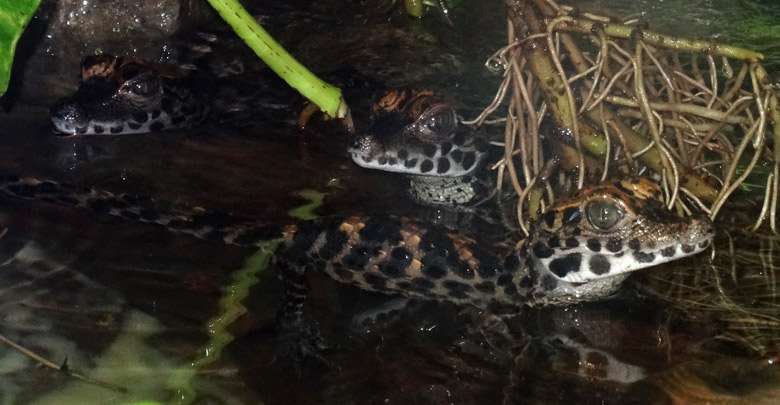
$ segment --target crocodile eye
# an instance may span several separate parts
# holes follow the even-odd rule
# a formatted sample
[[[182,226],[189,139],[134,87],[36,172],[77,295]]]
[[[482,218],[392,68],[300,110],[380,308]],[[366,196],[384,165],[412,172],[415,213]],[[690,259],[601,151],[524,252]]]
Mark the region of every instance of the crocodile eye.
[[[421,136],[433,139],[438,139],[451,136],[457,124],[457,119],[454,110],[443,104],[438,104],[429,108],[421,115],[416,124]]]
[[[152,95],[158,92],[159,88],[159,81],[155,78],[149,77],[128,83],[127,87],[127,91],[132,94],[140,96],[147,96]]]
[[[613,227],[624,217],[625,213],[620,207],[605,201],[600,201],[589,205],[586,209],[586,212],[588,220],[593,227],[598,230],[605,231]]]

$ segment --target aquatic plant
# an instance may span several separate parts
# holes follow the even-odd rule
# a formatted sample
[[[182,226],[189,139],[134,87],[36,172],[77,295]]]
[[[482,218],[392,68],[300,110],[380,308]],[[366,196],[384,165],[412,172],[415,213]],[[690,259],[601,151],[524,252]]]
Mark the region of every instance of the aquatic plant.
[[[279,76],[309,100],[330,116],[341,119],[346,119],[350,128],[351,120],[348,107],[342,96],[339,88],[332,86],[318,78],[296,60],[262,28],[237,0],[208,0],[210,4],[256,54]]]
[[[761,63],[764,55],[747,49],[705,41],[675,37],[650,31],[639,18],[620,21],[589,13],[574,15],[572,8],[556,4],[553,0],[507,0],[509,44],[495,53],[487,63],[489,68],[503,72],[504,79],[493,101],[472,124],[481,124],[509,98],[505,116],[505,157],[495,165],[500,180],[507,175],[520,199],[518,210],[519,220],[524,227],[526,216],[534,217],[555,196],[549,180],[556,167],[576,169],[576,185],[582,188],[587,172],[600,172],[601,178],[619,174],[655,173],[663,182],[669,206],[688,212],[692,203],[715,219],[729,197],[761,162],[772,165],[772,170],[765,176],[766,192],[763,208],[756,221],[755,230],[769,216],[771,229],[775,231],[780,152],[767,146],[767,137],[772,136],[776,145],[780,140],[780,115],[777,93]],[[540,128],[545,113],[553,116],[559,131],[551,150],[543,151]],[[521,156],[518,168],[512,157]]]
[[[31,19],[41,0],[0,0],[0,97],[4,94],[7,89],[16,46],[26,26]]]

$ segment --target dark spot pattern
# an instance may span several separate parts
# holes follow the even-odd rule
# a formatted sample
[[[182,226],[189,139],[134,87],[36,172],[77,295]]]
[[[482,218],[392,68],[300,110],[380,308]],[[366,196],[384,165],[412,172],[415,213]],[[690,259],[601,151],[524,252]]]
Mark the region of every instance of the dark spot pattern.
[[[458,299],[466,299],[469,297],[468,293],[473,291],[473,287],[471,285],[460,282],[453,280],[445,280],[441,285],[448,290],[448,296]]]
[[[370,286],[370,288],[376,291],[383,291],[387,290],[386,284],[387,280],[383,277],[379,275],[374,273],[366,272],[363,276],[364,281]]]
[[[605,245],[606,249],[611,252],[616,253],[621,251],[622,250],[623,242],[621,238],[620,238],[613,237],[608,239]]]
[[[435,255],[441,257],[447,257],[450,253],[455,251],[452,241],[444,231],[440,229],[431,229],[420,238],[419,247],[425,252],[432,252],[436,251]]]
[[[156,121],[150,125],[150,131],[157,132],[155,131],[160,131],[164,129],[164,125],[162,122]]]
[[[520,261],[517,254],[510,254],[505,258],[503,266],[503,270],[508,272],[512,272],[516,271],[519,267],[520,265]]]
[[[452,252],[446,259],[446,264],[452,273],[464,279],[469,280],[475,278],[474,270],[467,265],[467,263],[460,261],[456,252]]]
[[[512,274],[505,273],[498,277],[496,283],[500,286],[505,287],[512,284],[512,280],[513,278]]]
[[[600,252],[601,248],[601,244],[598,238],[589,238],[586,243],[587,246],[591,251],[596,252]]]
[[[415,159],[411,159],[404,162],[404,166],[407,168],[411,168],[415,167],[418,161],[418,159],[414,158]]]
[[[450,168],[450,164],[449,159],[445,157],[441,157],[438,161],[437,169],[437,173],[442,174],[447,172]]]
[[[681,247],[682,252],[687,253],[685,254],[691,253],[695,250],[695,246],[693,245],[686,244],[682,244]]]
[[[341,252],[349,238],[347,234],[334,227],[330,226],[325,234],[325,242],[318,252],[321,258],[325,260],[330,260]]]
[[[630,239],[628,243],[628,247],[632,250],[638,250],[641,248],[641,244],[638,238],[632,238],[634,239]]]
[[[463,152],[459,150],[454,150],[450,155],[450,156],[454,161],[460,163],[463,158]]]
[[[451,150],[453,146],[452,143],[448,142],[443,142],[445,143],[442,143],[440,148],[442,156],[447,155]]]
[[[676,251],[676,247],[674,246],[670,246],[661,250],[661,255],[664,257],[673,257]]]
[[[427,159],[422,162],[422,163],[420,167],[420,172],[425,173],[430,172],[433,168],[433,162]]]
[[[478,291],[482,293],[489,294],[495,293],[494,292],[496,287],[494,283],[490,281],[484,281],[480,283],[478,283],[473,287]]]
[[[372,241],[380,243],[387,242],[392,245],[395,245],[403,239],[400,233],[400,224],[394,219],[379,217],[371,217],[366,223],[364,228],[360,232],[361,238],[368,241]]]
[[[381,263],[379,266],[380,271],[389,277],[396,278],[406,275],[405,271],[411,262],[412,257],[409,251],[401,247],[399,247],[392,250],[386,263]]]
[[[411,286],[413,290],[423,293],[427,292],[435,287],[435,283],[429,279],[424,277],[416,277],[411,282]]]
[[[402,268],[395,263],[391,262],[383,263],[379,264],[379,269],[382,273],[388,277],[393,278],[398,278],[404,276],[404,268]]]
[[[640,263],[652,263],[655,259],[655,254],[651,253],[646,253],[639,251],[633,251],[633,256],[636,261]]]
[[[462,146],[466,141],[466,136],[462,133],[458,133],[453,137],[452,141],[455,145]]]
[[[551,211],[547,211],[549,212],[545,212],[542,216],[542,219],[545,224],[548,228],[553,228],[553,227],[555,223],[555,219],[556,217],[555,212]]]
[[[464,170],[468,170],[472,168],[474,165],[476,161],[476,156],[474,152],[468,152],[464,154],[462,164]]]
[[[534,255],[538,258],[543,259],[551,257],[554,253],[554,250],[541,243],[535,243],[532,249]]]
[[[576,238],[572,237],[570,237],[565,240],[565,242],[567,247],[571,248],[575,248],[579,246],[579,242]]]
[[[591,272],[597,275],[601,275],[609,273],[611,267],[610,263],[606,256],[600,255],[593,255],[589,261],[589,268]]]
[[[349,254],[342,259],[342,263],[351,269],[358,271],[364,269],[367,265],[370,259],[368,248],[364,247],[358,247],[352,249]]]
[[[447,270],[443,267],[439,265],[429,265],[431,266],[426,266],[422,268],[422,274],[427,277],[433,279],[441,279],[447,275]]]
[[[582,259],[582,253],[573,253],[565,256],[561,258],[553,259],[550,263],[549,268],[552,273],[563,279],[569,272],[575,272],[579,271]]]

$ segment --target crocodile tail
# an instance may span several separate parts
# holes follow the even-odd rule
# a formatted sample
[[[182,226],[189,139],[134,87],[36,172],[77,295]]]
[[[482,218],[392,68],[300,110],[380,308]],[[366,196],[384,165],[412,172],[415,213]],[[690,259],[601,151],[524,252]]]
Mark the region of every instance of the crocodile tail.
[[[120,217],[128,220],[161,225],[173,231],[191,235],[201,239],[212,240],[234,245],[248,246],[259,245],[264,242],[282,237],[282,228],[259,221],[230,214],[196,208],[187,210],[163,207],[151,198],[126,194],[114,194],[107,191],[27,177],[0,176],[0,190],[12,196],[86,209],[99,214]]]

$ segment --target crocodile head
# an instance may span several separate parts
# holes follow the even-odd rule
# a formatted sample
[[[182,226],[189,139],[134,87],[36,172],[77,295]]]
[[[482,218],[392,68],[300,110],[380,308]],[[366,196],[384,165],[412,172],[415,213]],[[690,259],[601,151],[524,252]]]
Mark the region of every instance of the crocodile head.
[[[709,219],[697,217],[680,217],[664,205],[660,187],[646,178],[631,178],[601,184],[581,190],[566,198],[555,202],[541,217],[533,228],[527,244],[527,262],[530,282],[534,284],[532,301],[543,304],[576,302],[605,297],[613,293],[630,272],[696,254],[709,246],[714,235]]]
[[[374,103],[372,109],[372,121],[367,133],[357,137],[348,151],[355,163],[362,167],[412,175],[458,177],[472,173],[478,166],[484,155],[484,147],[471,129],[460,122],[455,110],[440,94],[425,90],[394,90],[381,95]]]
[[[82,63],[79,88],[74,95],[58,102],[51,108],[51,115],[55,130],[64,136],[77,135],[128,134],[149,132],[190,126],[201,121],[207,113],[207,108],[189,91],[180,78],[170,72],[166,72],[157,64],[129,58],[102,54],[85,58]]]

